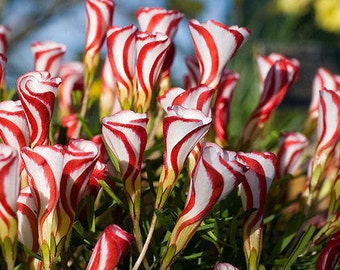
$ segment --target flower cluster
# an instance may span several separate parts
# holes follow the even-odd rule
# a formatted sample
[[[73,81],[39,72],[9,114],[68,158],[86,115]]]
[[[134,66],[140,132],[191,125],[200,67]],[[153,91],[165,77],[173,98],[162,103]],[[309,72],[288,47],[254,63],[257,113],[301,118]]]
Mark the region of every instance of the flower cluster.
[[[299,61],[277,53],[256,58],[259,75],[259,100],[236,142],[229,138],[229,124],[233,117],[230,110],[236,85],[242,75],[226,67],[252,33],[247,27],[228,26],[213,20],[202,23],[192,18],[187,22],[195,53],[185,60],[188,72],[184,77],[184,88],[171,85],[171,66],[175,53],[174,35],[184,14],[178,11],[154,7],[139,9],[136,14],[139,25],[115,26],[113,22],[114,2],[110,0],[85,0],[86,20],[86,41],[83,60],[66,63],[62,59],[67,46],[53,41],[37,42],[32,45],[34,68],[17,79],[15,100],[11,100],[5,81],[7,27],[0,28],[5,32],[0,40],[0,207],[0,245],[8,270],[20,266],[32,269],[115,269],[119,265],[128,269],[169,269],[174,263],[197,264],[197,269],[258,269],[263,265],[289,268],[293,263],[313,262],[320,269],[332,269],[339,259],[340,193],[339,141],[340,137],[340,77],[321,67],[314,78],[312,99],[305,124],[301,130],[285,130],[269,144],[264,143],[274,112],[298,77]],[[302,187],[296,191],[295,179],[302,179]],[[93,95],[93,89],[99,85],[100,97]],[[100,53],[103,46],[107,48],[103,62]],[[291,188],[299,195],[292,196]]]

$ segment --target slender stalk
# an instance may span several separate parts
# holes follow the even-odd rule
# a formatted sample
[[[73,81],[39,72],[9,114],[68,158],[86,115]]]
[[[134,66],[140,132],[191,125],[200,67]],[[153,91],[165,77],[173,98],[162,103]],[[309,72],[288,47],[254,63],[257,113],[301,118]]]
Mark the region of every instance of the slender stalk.
[[[89,94],[91,86],[92,85],[87,83],[84,90],[84,95],[82,101],[80,112],[80,117],[83,119],[85,119],[86,114],[87,110],[87,107],[89,99]],[[77,138],[81,135],[80,134],[82,125],[81,121],[77,121],[77,124],[74,137]]]
[[[133,270],[137,270],[144,259],[145,256],[151,241],[155,228],[157,221],[157,217],[156,213],[154,213],[152,219],[150,226],[149,232],[145,242],[142,250],[135,264],[132,269]]]
[[[139,253],[141,254],[143,250],[143,241],[141,233],[139,224],[139,220],[135,219],[133,219],[133,229],[136,245]],[[146,258],[144,256],[143,261],[144,268],[147,270],[150,270],[150,267]]]

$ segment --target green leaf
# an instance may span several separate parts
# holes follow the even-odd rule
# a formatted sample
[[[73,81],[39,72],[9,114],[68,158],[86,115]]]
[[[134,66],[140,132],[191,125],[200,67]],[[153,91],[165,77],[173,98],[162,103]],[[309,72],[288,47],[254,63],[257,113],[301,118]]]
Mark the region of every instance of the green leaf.
[[[271,258],[277,258],[282,251],[289,245],[294,238],[296,234],[299,230],[305,219],[305,216],[301,213],[300,213],[296,215],[290,220],[289,225],[286,229],[281,238],[276,244],[273,250],[273,252]]]
[[[99,183],[100,185],[113,200],[115,202],[120,206],[121,206],[125,207],[124,203],[118,198],[112,190],[110,186],[103,180],[99,180]]]
[[[297,244],[292,252],[289,256],[283,267],[284,270],[287,269],[291,269],[291,267],[299,256],[304,252],[309,244],[312,237],[316,229],[314,226],[309,226],[309,228],[307,229],[299,240]]]

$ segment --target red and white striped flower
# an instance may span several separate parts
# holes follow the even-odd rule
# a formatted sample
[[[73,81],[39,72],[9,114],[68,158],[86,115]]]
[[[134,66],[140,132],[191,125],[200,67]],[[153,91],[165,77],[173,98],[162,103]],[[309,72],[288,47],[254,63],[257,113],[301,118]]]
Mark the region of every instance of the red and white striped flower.
[[[95,70],[96,70],[99,63],[100,51],[105,39],[107,30],[112,24],[114,8],[115,3],[111,0],[85,0],[86,18],[86,36],[84,57],[85,73],[85,81],[86,85],[91,85],[94,75]]]
[[[133,99],[134,83],[133,84],[135,67],[136,55],[136,35],[138,30],[136,26],[132,25],[129,25],[124,27],[113,26],[108,29],[107,36],[107,49],[108,57],[112,70],[113,75],[117,81],[117,85],[119,94],[118,98],[120,102],[123,109],[130,109],[132,104]]]
[[[32,147],[39,145],[48,144],[49,140],[48,136],[49,134],[49,127],[54,107],[55,100],[59,84],[61,83],[61,79],[58,77],[53,77],[46,71],[41,72],[36,71],[32,72],[29,72],[18,78],[16,84],[18,94],[24,109],[30,133],[30,143]]]
[[[59,97],[59,109],[58,111],[60,119],[71,114],[71,113],[75,113],[75,108],[72,99],[72,93],[74,90],[78,90],[82,91],[83,89],[84,70],[84,66],[82,62],[76,61],[71,62],[63,63],[60,68],[59,75],[62,80],[58,91]]]
[[[42,42],[36,42],[31,45],[31,49],[34,57],[34,71],[47,71],[54,77],[59,75],[59,70],[62,62],[62,58],[66,51],[66,47],[64,44],[58,43],[54,41],[46,41]]]
[[[316,127],[317,122],[320,99],[320,92],[324,89],[328,89],[337,91],[340,90],[340,76],[331,72],[331,71],[323,67],[322,67],[317,70],[313,80],[311,102],[309,106],[308,115],[306,122],[306,132],[311,133]]]
[[[1,93],[5,87],[6,83],[5,85],[5,66],[7,62],[7,57],[4,55],[0,53],[0,95]],[[3,99],[3,97],[0,97],[1,98]]]
[[[188,156],[197,144],[204,136],[208,131],[210,127],[212,119],[210,117],[206,116],[199,110],[184,108],[176,105],[169,108],[168,112],[163,121],[164,151],[164,156],[163,167],[156,199],[156,207],[160,209],[164,204],[173,188],[176,182],[178,176],[181,171]]]
[[[222,75],[221,79],[218,86],[218,91],[215,106],[215,115],[214,128],[216,136],[215,141],[221,146],[226,146],[228,142],[228,128],[230,120],[230,110],[231,102],[236,85],[240,77],[238,73],[231,71],[225,70]]]
[[[160,33],[152,34],[144,32],[139,32],[136,36],[136,47],[137,53],[135,74],[136,78],[136,89],[135,108],[139,111],[146,112],[150,106],[155,84],[157,81],[164,63],[164,60],[170,45],[170,39],[164,34]]]
[[[168,10],[163,8],[155,7],[142,7],[136,12],[136,16],[139,24],[142,31],[151,33],[156,34],[157,32],[166,34],[171,41],[171,43],[162,68],[162,78],[160,84],[163,89],[169,89],[170,73],[170,68],[174,58],[175,52],[175,47],[172,42],[177,31],[178,25],[182,18],[183,18],[184,14],[176,10]]]
[[[177,220],[168,242],[168,251],[165,255],[161,265],[161,269],[167,269],[176,256],[183,250],[209,211],[219,202],[224,198],[244,180],[245,166],[240,164],[236,159],[236,153],[231,151],[225,151],[216,144],[212,143],[206,143],[203,147],[202,153],[193,171],[186,202],[183,210]]]
[[[262,246],[262,239],[263,223],[265,202],[267,193],[272,182],[276,176],[278,168],[277,167],[277,158],[273,153],[267,152],[262,153],[258,152],[245,153],[239,152],[237,156],[238,161],[249,169],[245,174],[245,181],[242,182],[240,186],[240,191],[242,203],[244,210],[256,209],[248,215],[244,220],[243,229],[244,246],[243,247],[246,258],[248,269],[258,269]]]
[[[18,239],[21,243],[34,252],[38,252],[39,248],[38,237],[38,228],[37,211],[37,207],[34,200],[32,192],[29,186],[27,186],[20,190],[19,196],[17,202],[18,231]]]
[[[154,34],[158,32],[166,34],[172,41],[176,33],[178,25],[182,18],[183,18],[184,14],[178,11],[174,10],[168,10],[163,8],[157,7],[143,7],[136,11],[136,16],[139,24],[142,31],[147,32]]]
[[[303,153],[305,149],[309,143],[307,138],[302,133],[296,132],[287,132],[280,135],[279,142],[278,160],[279,164],[279,171],[278,176],[279,178],[283,177],[288,174],[294,174],[300,166],[303,158]]]
[[[9,100],[7,101],[0,102],[0,137],[2,142],[15,148],[19,151],[23,147],[29,145],[29,130],[28,126],[23,107],[20,101],[15,101]]]
[[[59,145],[55,146],[37,146],[32,150],[31,148],[27,147],[22,148],[22,156],[28,176],[28,181],[37,209],[39,243],[40,247],[45,246],[52,246],[51,237],[54,237],[56,232],[53,221],[60,194],[60,183],[63,172],[64,160],[64,149]]]
[[[184,84],[186,89],[188,89],[196,86],[199,85],[200,79],[200,66],[197,58],[196,55],[191,55],[187,57],[186,56],[185,62],[188,69],[188,73],[184,76]]]
[[[100,112],[101,118],[107,116],[111,115],[114,113],[122,110],[121,107],[120,103],[118,99],[118,92],[117,83],[112,71],[111,65],[107,56],[106,58],[103,65],[101,73],[101,84],[100,107]]]
[[[0,243],[8,269],[14,269],[14,266],[16,254],[16,248],[18,229],[18,223],[16,214],[17,208],[17,201],[19,194],[20,184],[19,155],[17,150],[13,147],[4,144],[0,144],[0,229]]]
[[[61,192],[57,208],[58,212],[58,229],[55,231],[57,244],[64,237],[68,235],[74,222],[76,210],[81,199],[84,197],[87,190],[90,177],[98,159],[99,155],[99,150],[95,143],[87,140],[79,139],[71,139],[65,150],[63,164],[63,174],[58,188],[63,191]]]
[[[10,27],[9,27],[6,25],[0,25],[0,52],[1,54],[6,55],[7,53],[7,45],[8,37],[11,31]]]
[[[250,34],[250,30],[244,27],[232,26],[228,27],[214,20],[210,20],[205,23],[200,23],[196,20],[193,19],[189,21],[189,28],[200,67],[200,84],[205,84],[214,88],[218,85],[224,68],[241,46],[248,38]]]
[[[190,109],[196,109],[202,111],[206,116],[210,115],[210,106],[213,95],[215,91],[214,89],[209,87],[205,85],[200,85],[187,90],[177,87],[168,89],[162,96],[158,96],[158,100],[165,111],[170,107],[174,105],[178,105]]]
[[[89,270],[95,270],[99,269],[112,270],[116,269],[119,262],[123,257],[125,257],[134,239],[132,235],[127,232],[116,225],[113,224],[106,227],[103,233],[98,240],[95,246],[86,269]]]
[[[102,120],[102,133],[105,141],[108,147],[108,150],[112,152],[118,162],[121,176],[122,176],[124,188],[128,196],[128,201],[131,213],[134,217],[139,215],[139,204],[141,188],[140,177],[140,172],[147,140],[147,135],[146,128],[148,121],[147,115],[136,113],[132,111],[122,111],[109,117],[104,117]]]
[[[340,255],[340,232],[336,232],[331,236],[326,245],[319,256],[316,266],[316,269],[319,270],[335,269],[335,266],[339,263]]]
[[[310,187],[310,193],[312,194],[319,184],[321,179],[324,175],[322,173],[325,169],[329,161],[332,157],[334,153],[337,144],[340,138],[340,125],[338,124],[340,117],[340,92],[331,90],[323,89],[325,90],[320,91],[319,111],[318,113],[319,115],[317,125],[317,137],[318,141],[312,163]]]
[[[245,149],[260,136],[265,124],[269,119],[272,113],[282,101],[287,92],[288,88],[295,82],[298,72],[298,68],[297,61],[294,59],[281,58],[274,62],[267,74],[264,84],[264,89],[262,93],[258,104],[254,111],[251,115],[244,128],[241,137],[240,145]]]

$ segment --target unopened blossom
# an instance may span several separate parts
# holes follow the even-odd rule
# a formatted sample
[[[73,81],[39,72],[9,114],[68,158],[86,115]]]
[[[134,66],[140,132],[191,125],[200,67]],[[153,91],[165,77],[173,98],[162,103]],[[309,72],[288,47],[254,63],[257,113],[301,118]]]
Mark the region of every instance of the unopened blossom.
[[[317,71],[314,77],[312,87],[312,95],[311,100],[308,111],[307,119],[305,123],[305,132],[308,136],[315,130],[319,113],[320,93],[323,89],[326,89],[338,91],[340,90],[340,76],[331,72],[330,70],[324,67],[320,67]]]
[[[170,39],[164,34],[160,33],[152,34],[145,32],[139,32],[136,36],[136,50],[137,54],[136,61],[136,68],[135,72],[136,80],[136,92],[134,106],[138,111],[142,112],[146,112],[151,105],[152,97],[157,89],[154,89],[156,83],[158,79],[168,50],[170,45]]]
[[[134,82],[133,84],[135,67],[136,55],[136,41],[137,27],[132,24],[124,27],[113,26],[108,29],[107,36],[107,45],[108,57],[111,67],[113,75],[117,82],[118,94],[118,98],[123,109],[130,109],[132,105],[134,92]]]
[[[188,73],[184,75],[184,84],[186,89],[194,87],[198,85],[200,80],[200,66],[197,58],[196,55],[191,55],[187,57],[186,56],[185,63],[186,64],[188,71]]]
[[[210,106],[211,102],[215,89],[212,88],[205,85],[201,85],[185,90],[178,87],[168,89],[162,96],[158,96],[157,99],[165,111],[171,106],[176,105],[184,107],[190,109],[196,109],[202,111],[205,115],[210,116]]]
[[[15,261],[18,229],[18,223],[16,214],[17,208],[17,201],[19,194],[20,185],[19,156],[18,151],[13,147],[4,144],[0,144],[0,243],[5,261],[6,261],[8,269],[13,269]]]
[[[240,77],[241,76],[237,73],[229,70],[225,70],[222,75],[221,79],[217,88],[218,89],[217,96],[215,104],[214,112],[215,116],[214,127],[216,139],[215,137],[215,142],[222,146],[226,146],[228,143],[228,130],[230,119],[230,108],[233,95],[237,83]]]
[[[246,167],[237,161],[235,152],[223,150],[217,144],[211,143],[206,143],[203,147],[202,153],[193,171],[186,202],[183,210],[179,216],[169,239],[166,252],[162,260],[160,269],[168,269],[175,258],[185,247],[209,211],[220,201],[224,198],[244,180],[244,174]]]
[[[82,62],[76,61],[71,61],[73,62],[62,63],[59,71],[59,75],[62,81],[59,88],[58,93],[59,100],[58,105],[59,103],[59,108],[58,112],[59,119],[63,119],[63,117],[68,116],[73,113],[75,113],[75,108],[72,99],[72,93],[77,90],[82,91],[84,87],[83,85],[84,73],[84,66]]]
[[[28,174],[28,183],[31,190],[34,201],[37,208],[38,234],[38,243],[44,257],[44,265],[48,268],[55,264],[57,259],[55,237],[56,231],[54,219],[56,214],[56,209],[60,194],[60,181],[63,173],[64,157],[64,149],[59,145],[55,146],[36,146],[33,150],[28,147],[22,148],[22,157],[25,164],[25,168]]]
[[[196,20],[192,19],[189,22],[189,28],[192,40],[193,40],[195,51],[199,62],[200,70],[200,79],[199,83],[215,88],[219,82],[223,71],[230,59],[235,55],[238,50],[245,42],[248,38],[250,34],[250,30],[244,27],[232,26],[229,27],[214,20],[209,20],[205,23],[201,23]]]
[[[38,252],[39,247],[38,238],[38,226],[37,211],[37,207],[30,187],[26,186],[20,190],[19,196],[17,202],[18,231],[18,240],[28,248],[34,252]]]
[[[164,163],[160,179],[159,187],[157,192],[156,207],[160,209],[163,207],[174,186],[188,156],[197,144],[204,136],[208,131],[210,127],[212,119],[209,117],[204,115],[201,111],[193,109],[187,109],[176,105],[169,108],[166,116],[163,121],[164,151]]]
[[[236,159],[243,165],[247,166],[248,170],[245,174],[245,180],[240,185],[240,192],[243,209],[245,210],[256,209],[244,218],[243,229],[243,235],[244,243],[243,247],[247,263],[248,269],[258,269],[262,248],[263,222],[265,205],[267,193],[272,182],[277,174],[277,158],[273,153],[267,152],[257,152],[245,153],[239,152]]]
[[[48,40],[43,42],[36,42],[31,45],[31,49],[33,54],[34,60],[34,71],[48,71],[53,78],[59,75],[59,70],[62,62],[62,58],[66,51],[66,46],[63,44]]]
[[[255,140],[260,138],[265,125],[270,118],[271,114],[282,101],[286,94],[289,87],[296,81],[298,72],[298,62],[294,59],[281,58],[276,61],[274,61],[268,72],[263,85],[264,88],[257,106],[249,118],[243,129],[239,145],[240,149],[248,149]]]
[[[119,112],[111,116],[102,118],[102,133],[105,141],[108,147],[108,151],[111,151],[117,160],[119,166],[119,170],[123,181],[124,191],[125,189],[128,199],[128,204],[133,217],[139,217],[140,197],[141,193],[140,172],[147,140],[147,133],[146,128],[148,121],[146,114],[142,114],[127,110]]]
[[[0,138],[2,142],[8,145],[15,147],[19,152],[22,147],[29,145],[29,130],[28,125],[24,111],[24,109],[20,101],[15,101],[9,100],[7,101],[0,102]]]
[[[125,257],[133,241],[133,236],[118,226],[113,224],[106,227],[103,233],[98,240],[95,246],[86,269],[89,270],[95,270],[99,269],[108,270],[115,270],[120,260]]]
[[[30,142],[31,146],[48,144],[49,140],[49,127],[53,111],[58,88],[61,82],[60,77],[53,77],[46,71],[33,71],[25,74],[18,78],[16,82],[16,86],[19,97],[24,110],[28,125],[30,134]]]
[[[100,113],[101,117],[112,115],[112,114],[121,110],[121,106],[119,101],[118,98],[118,92],[117,83],[112,71],[111,65],[107,56],[106,58],[103,65],[101,73],[101,84],[100,107]]]
[[[10,27],[6,25],[0,25],[0,53],[4,55],[8,54],[7,53],[7,49],[8,37],[11,31]]]
[[[308,146],[309,142],[305,136],[301,133],[297,132],[287,132],[280,135],[279,142],[278,160],[279,164],[279,172],[278,176],[283,177],[288,174],[294,174],[301,165],[305,148]]]
[[[86,18],[86,36],[84,57],[85,73],[85,85],[91,85],[93,81],[95,71],[99,63],[100,51],[105,39],[107,30],[112,24],[114,8],[115,4],[112,0],[85,0]]]
[[[136,11],[136,16],[139,24],[142,31],[151,33],[156,34],[157,32],[166,34],[171,41],[171,43],[163,64],[160,84],[161,92],[162,94],[164,89],[165,90],[169,88],[170,84],[170,68],[174,58],[175,54],[175,47],[173,41],[175,35],[177,31],[178,25],[182,18],[183,18],[184,14],[176,10],[168,10],[163,8],[157,7],[143,7]]]
[[[340,138],[340,125],[337,123],[340,118],[340,92],[331,90],[323,89],[325,90],[320,91],[319,114],[317,125],[317,144],[315,152],[313,156],[311,171],[311,176],[309,188],[310,188],[309,195],[309,200],[308,204],[311,204],[312,197],[314,192],[320,184],[321,179],[325,177],[324,172],[330,160],[334,154],[335,148]]]
[[[336,232],[331,236],[326,245],[319,256],[318,259],[315,270],[319,270],[334,269],[339,262],[340,256],[340,232]]]
[[[60,194],[57,209],[60,220],[58,220],[58,229],[55,233],[57,243],[67,236],[71,230],[75,217],[76,211],[81,199],[83,198],[88,190],[88,185],[90,177],[94,169],[99,156],[99,150],[95,143],[82,139],[71,139],[68,144],[64,149],[63,170],[63,174],[60,180],[59,186]]]

